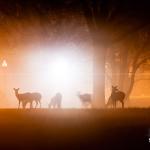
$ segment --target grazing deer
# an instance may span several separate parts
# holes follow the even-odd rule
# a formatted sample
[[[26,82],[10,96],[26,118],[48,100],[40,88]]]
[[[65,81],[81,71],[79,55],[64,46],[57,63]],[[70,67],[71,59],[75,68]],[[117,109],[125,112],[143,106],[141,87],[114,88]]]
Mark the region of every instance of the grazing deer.
[[[33,102],[34,100],[36,104],[35,107],[36,108],[39,103],[41,109],[41,99],[42,97],[40,93],[34,92],[35,93],[31,93],[32,98]]]
[[[118,90],[117,86],[112,86],[112,90],[111,95],[109,98],[108,103],[107,101],[107,106],[112,105],[114,109],[115,107],[116,109],[116,105],[117,101],[120,101],[122,105],[122,108],[124,108],[124,103],[125,93],[121,91]]]
[[[92,101],[91,94],[86,94],[88,93],[82,94],[78,93],[78,95],[77,95],[82,103],[82,104],[84,107],[88,107],[89,105],[92,106]]]
[[[61,108],[62,94],[60,93],[56,93],[56,95],[52,97],[50,103],[49,104],[49,108]]]

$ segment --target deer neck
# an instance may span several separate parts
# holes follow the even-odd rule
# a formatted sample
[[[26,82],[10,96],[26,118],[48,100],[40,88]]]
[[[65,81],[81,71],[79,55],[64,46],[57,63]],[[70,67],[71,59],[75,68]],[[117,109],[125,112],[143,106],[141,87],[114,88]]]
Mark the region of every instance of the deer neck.
[[[15,96],[19,99],[19,95],[18,92],[15,92]]]
[[[115,91],[112,91],[111,96],[115,94]]]

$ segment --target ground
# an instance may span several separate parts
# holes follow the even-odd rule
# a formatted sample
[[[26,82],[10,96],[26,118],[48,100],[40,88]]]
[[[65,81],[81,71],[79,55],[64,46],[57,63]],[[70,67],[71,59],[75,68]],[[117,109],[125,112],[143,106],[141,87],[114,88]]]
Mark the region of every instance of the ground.
[[[48,149],[55,150],[63,149],[70,150],[78,149],[82,150],[87,149],[93,150],[102,149],[110,149],[133,148],[131,149],[139,148],[143,149],[144,148],[150,146],[149,139],[150,133],[150,109],[119,109],[115,110],[111,109],[89,110],[68,109],[61,110],[35,109],[31,110],[5,109],[0,109],[0,149],[35,150],[41,149],[42,150]]]

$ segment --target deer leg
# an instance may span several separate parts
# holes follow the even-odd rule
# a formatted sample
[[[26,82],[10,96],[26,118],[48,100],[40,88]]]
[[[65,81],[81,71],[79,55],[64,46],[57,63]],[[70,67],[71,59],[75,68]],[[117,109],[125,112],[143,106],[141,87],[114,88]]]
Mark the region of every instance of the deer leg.
[[[113,101],[110,105],[111,108],[114,108],[114,104]]]
[[[110,103],[109,99],[108,102],[106,104],[106,108],[110,107],[109,106],[109,104],[111,108],[112,107],[112,103]]]
[[[54,108],[53,109],[55,108],[55,101],[53,100],[51,100],[50,104],[50,108]]]
[[[53,108],[57,108],[57,106],[56,102],[54,102],[53,107]]]
[[[26,104],[23,102],[22,103],[22,108],[25,109]]]
[[[58,103],[55,99],[53,106],[55,107],[53,108],[58,108]]]
[[[24,104],[23,107],[23,109],[26,109],[26,104]]]
[[[51,101],[49,105],[49,108],[54,108],[54,103]]]
[[[54,108],[55,106],[54,98],[53,100],[52,98],[49,104],[49,108]]]
[[[51,103],[49,103],[48,107],[51,108]]]
[[[61,102],[60,102],[57,104],[58,108],[61,108]]]
[[[39,99],[39,103],[41,109],[41,101]]]
[[[18,109],[20,108],[20,102],[19,100]]]
[[[39,101],[35,101],[36,103],[35,108],[37,108],[38,102]]]
[[[34,108],[33,107],[32,102],[30,102],[30,109]]]
[[[116,101],[114,101],[114,108],[116,108]]]
[[[115,102],[113,100],[112,105],[114,109],[115,107]]]

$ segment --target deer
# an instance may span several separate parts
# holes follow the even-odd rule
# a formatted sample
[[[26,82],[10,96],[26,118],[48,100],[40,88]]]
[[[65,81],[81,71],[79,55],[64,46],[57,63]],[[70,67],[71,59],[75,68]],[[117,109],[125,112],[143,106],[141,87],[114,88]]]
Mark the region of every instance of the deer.
[[[19,90],[19,88],[16,89],[14,88],[16,98],[17,98],[19,102],[18,107],[19,110],[21,102],[22,104],[22,106],[24,110],[28,102],[29,104],[30,102],[30,108],[32,108],[32,100],[31,93],[27,92],[28,93],[21,93],[20,95]]]
[[[118,90],[117,86],[112,86],[112,91],[110,96],[106,105],[108,107],[110,105],[112,105],[113,108],[116,108],[116,105],[117,101],[121,102],[122,106],[123,109],[124,107],[124,105],[125,93],[119,90]]]
[[[78,93],[77,95],[79,98],[81,102],[84,107],[88,107],[90,104],[92,107],[92,101],[91,94],[85,93],[86,94],[82,94]]]
[[[21,102],[22,104],[22,106],[24,110],[28,102],[30,104],[30,108],[32,108],[32,104],[34,100],[36,103],[35,109],[37,106],[39,102],[40,104],[40,108],[41,106],[41,101],[40,101],[42,96],[41,95],[40,93],[28,93],[30,92],[24,93],[19,93],[19,88],[16,89],[14,88],[16,98],[17,98],[19,102],[18,107],[19,110]]]
[[[36,109],[39,103],[40,107],[41,109],[41,99],[42,97],[40,93],[36,92],[32,93],[30,93],[33,101],[35,101],[36,105],[35,106]]]
[[[49,108],[53,108],[51,107],[56,108],[61,108],[62,94],[60,93],[56,93],[56,95],[52,97],[50,103],[49,104]]]

